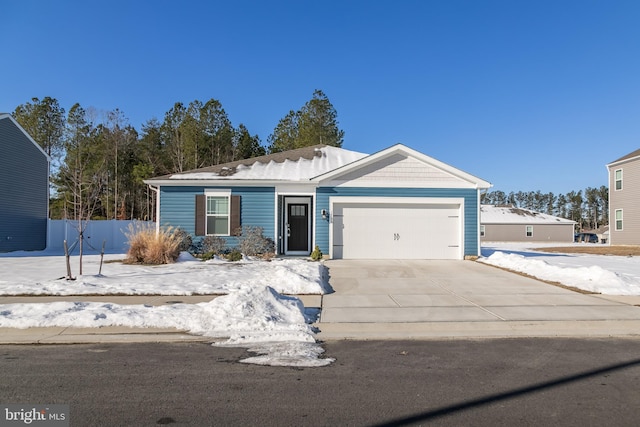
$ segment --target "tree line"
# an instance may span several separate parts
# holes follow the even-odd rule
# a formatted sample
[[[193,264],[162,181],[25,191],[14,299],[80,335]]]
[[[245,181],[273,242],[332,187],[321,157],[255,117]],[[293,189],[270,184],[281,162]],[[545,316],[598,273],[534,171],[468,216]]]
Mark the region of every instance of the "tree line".
[[[609,223],[608,210],[609,210],[608,191],[607,185],[596,188],[589,187],[583,190],[570,192],[565,194],[543,193],[539,191],[522,191],[506,193],[498,190],[485,193],[481,198],[482,204],[501,205],[509,205],[576,221],[578,230],[593,230]]]
[[[161,121],[155,118],[147,120],[139,130],[134,128],[120,109],[102,112],[90,107],[86,109],[76,102],[67,112],[53,97],[37,98],[18,106],[12,114],[15,119],[52,159],[50,218],[55,219],[154,219],[155,196],[144,183],[145,179],[317,144],[324,144],[341,147],[345,132],[339,129],[336,110],[323,92],[317,89],[309,100],[298,110],[290,110],[277,124],[264,146],[259,136],[251,133],[243,123],[233,126],[220,101],[213,99],[203,102],[195,100],[186,105],[180,102],[174,104]],[[578,229],[595,229],[608,223],[608,187],[602,186],[558,195],[536,191],[506,193],[498,190],[484,193],[481,199],[482,204],[511,205],[576,221]]]
[[[298,110],[292,110],[281,119],[267,139],[267,146],[242,123],[235,128],[219,100],[211,99],[206,102],[195,100],[186,105],[180,102],[174,104],[161,121],[156,118],[149,119],[138,129],[131,125],[124,112],[118,109],[105,112],[75,104],[67,111],[53,97],[35,98],[17,107],[12,114],[15,119],[52,159],[50,214],[51,219],[154,219],[154,195],[144,183],[145,179],[317,144],[323,144],[342,147],[344,132],[338,128],[337,113],[327,96],[321,90],[315,90],[311,99]]]

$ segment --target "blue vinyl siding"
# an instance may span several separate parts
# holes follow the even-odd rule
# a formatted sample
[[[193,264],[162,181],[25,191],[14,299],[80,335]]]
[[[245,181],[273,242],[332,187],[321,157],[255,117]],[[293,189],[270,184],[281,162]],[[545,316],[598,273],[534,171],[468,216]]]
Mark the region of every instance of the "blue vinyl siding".
[[[177,187],[163,186],[160,190],[160,226],[168,226],[179,227],[193,235],[195,231],[195,195],[204,194],[205,189],[231,190],[232,195],[241,195],[241,226],[258,226],[263,228],[263,234],[275,240],[274,226],[275,222],[275,189],[271,187],[264,188],[246,187]],[[230,248],[235,247],[238,243],[236,237],[225,237]]]
[[[41,151],[34,144],[10,118],[2,118],[0,122],[0,252],[6,252],[20,250],[42,250],[46,248],[49,187],[49,162],[47,156]]]
[[[474,189],[441,189],[419,188],[372,188],[322,187],[317,189],[316,206],[316,231],[315,242],[323,253],[329,254],[329,220],[322,220],[321,213],[322,209],[330,210],[329,198],[337,196],[382,197],[422,197],[445,198],[464,198],[464,255],[475,256],[479,254],[478,245],[478,191]]]

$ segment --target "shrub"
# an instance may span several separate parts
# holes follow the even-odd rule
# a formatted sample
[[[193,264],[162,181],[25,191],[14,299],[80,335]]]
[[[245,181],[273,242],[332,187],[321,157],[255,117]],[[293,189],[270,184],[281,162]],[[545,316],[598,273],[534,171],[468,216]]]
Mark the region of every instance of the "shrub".
[[[320,249],[318,245],[316,245],[313,251],[310,256],[312,260],[317,261],[321,260],[323,256],[323,254]]]
[[[217,236],[205,236],[201,241],[200,245],[202,253],[205,254],[211,253],[216,254],[221,254],[225,251],[227,242],[224,238]]]
[[[235,248],[230,252],[226,255],[226,256],[229,261],[238,261],[242,260],[243,257],[241,251],[236,248]]]
[[[240,230],[239,243],[239,248],[241,252],[248,256],[253,256],[271,253],[273,253],[275,249],[275,245],[273,240],[263,235],[263,228],[255,226],[245,226]]]
[[[204,260],[202,261],[207,261],[212,259],[217,255],[214,251],[210,251],[200,255],[200,259]]]
[[[154,265],[172,263],[176,261],[180,253],[180,235],[177,230],[170,227],[157,232],[153,226],[137,227],[130,225],[129,231],[125,233],[130,246],[125,263],[135,263],[150,264]]]
[[[179,243],[179,251],[189,251],[192,245],[192,239],[191,235],[181,228],[177,228],[173,231]]]

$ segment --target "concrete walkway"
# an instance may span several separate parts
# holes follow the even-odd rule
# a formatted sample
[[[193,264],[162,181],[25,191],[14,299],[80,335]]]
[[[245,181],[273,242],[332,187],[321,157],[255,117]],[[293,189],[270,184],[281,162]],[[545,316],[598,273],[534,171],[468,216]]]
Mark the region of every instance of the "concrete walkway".
[[[610,297],[582,294],[479,263],[468,261],[373,261],[333,260],[327,262],[330,272],[330,282],[336,293],[324,295],[318,336],[320,340],[337,339],[442,338],[470,337],[567,336],[640,336],[640,306],[640,297]]]
[[[113,326],[115,327],[88,328],[48,327],[21,329],[13,328],[0,328],[0,344],[75,344],[108,342],[113,343],[170,342],[213,342],[213,338],[193,335],[175,329],[153,328],[134,328]],[[150,305],[155,306],[180,303],[193,304],[210,301],[219,295],[178,296],[136,295],[134,296],[0,296],[0,304],[46,303],[62,301],[79,302],[105,302],[123,305]],[[307,307],[320,307],[322,298],[319,294],[298,296]]]
[[[317,339],[322,340],[347,339],[437,339],[499,337],[598,337],[615,336],[640,337],[640,296],[632,297],[585,295],[472,261],[361,261],[333,260],[327,263],[334,293],[322,296],[301,296],[305,307],[322,307],[320,321],[314,325],[318,330]],[[112,327],[96,328],[70,328],[54,327],[22,329],[0,328],[0,344],[57,344],[119,342],[149,342],[212,341],[211,338],[191,335],[174,329]],[[198,296],[80,296],[72,297],[44,296],[0,297],[0,304],[64,301],[84,301],[155,305],[183,303],[190,304],[209,301],[216,295]]]

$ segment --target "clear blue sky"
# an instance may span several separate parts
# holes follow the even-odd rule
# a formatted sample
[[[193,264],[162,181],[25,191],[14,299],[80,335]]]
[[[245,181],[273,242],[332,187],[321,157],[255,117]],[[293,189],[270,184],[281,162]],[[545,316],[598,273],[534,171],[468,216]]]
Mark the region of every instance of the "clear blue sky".
[[[175,102],[219,100],[235,126],[243,123],[264,142],[282,117],[310,99],[315,88],[323,90],[337,110],[340,127],[346,132],[343,148],[371,153],[399,142],[484,179],[505,192],[522,190],[560,193],[607,185],[606,164],[640,147],[640,1],[541,0],[293,1],[75,1],[2,0],[0,17],[1,61],[0,111],[9,112],[34,97],[54,96],[67,111],[76,102],[103,112],[119,108],[136,129],[154,116],[160,120]]]

